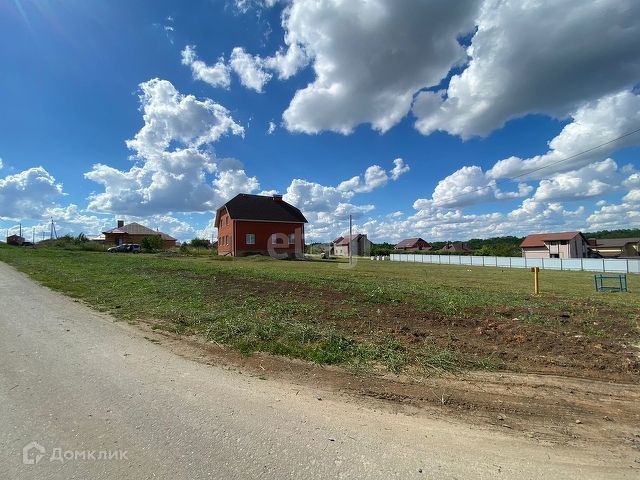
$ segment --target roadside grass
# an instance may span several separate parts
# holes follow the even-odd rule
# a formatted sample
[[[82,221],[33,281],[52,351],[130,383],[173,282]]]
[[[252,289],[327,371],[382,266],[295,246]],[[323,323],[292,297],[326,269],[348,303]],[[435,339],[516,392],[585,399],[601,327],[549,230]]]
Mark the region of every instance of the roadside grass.
[[[181,334],[194,334],[237,349],[243,353],[264,352],[325,364],[340,365],[362,370],[373,369],[398,373],[409,370],[437,374],[470,370],[514,369],[496,356],[461,350],[454,345],[461,335],[449,330],[444,344],[433,344],[427,340],[411,343],[404,337],[371,327],[367,336],[350,330],[344,326],[356,322],[366,313],[393,306],[453,319],[493,316],[497,322],[515,319],[524,325],[551,330],[577,328],[587,337],[606,338],[614,337],[616,322],[626,322],[637,333],[640,302],[640,278],[629,275],[629,294],[601,294],[593,291],[592,274],[579,272],[541,272],[541,296],[531,295],[532,274],[525,270],[441,265],[419,265],[359,260],[354,269],[335,261],[278,261],[262,258],[231,259],[209,255],[133,255],[46,248],[17,248],[1,245],[0,260],[12,265],[41,283],[124,320],[150,322],[154,328]]]
[[[491,356],[476,357],[447,347],[439,348],[431,345],[424,348],[418,355],[418,363],[426,372],[441,373],[459,373],[466,370],[483,370],[492,371],[499,370],[505,367],[501,360]]]

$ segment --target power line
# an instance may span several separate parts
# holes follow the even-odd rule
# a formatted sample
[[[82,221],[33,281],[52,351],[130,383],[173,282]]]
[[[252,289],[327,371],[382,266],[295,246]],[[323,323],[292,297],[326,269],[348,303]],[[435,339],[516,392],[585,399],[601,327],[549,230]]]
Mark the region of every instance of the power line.
[[[516,181],[518,179],[552,166],[574,159],[587,153],[589,153],[602,147],[611,144],[636,133],[640,132],[640,128],[630,131],[615,138],[590,148],[575,154],[533,169],[512,177],[507,177],[506,180]],[[481,186],[457,195],[446,198],[447,203],[454,199],[466,196],[477,191],[481,191],[491,187],[490,183],[486,185]],[[543,180],[544,178],[539,179]]]
[[[640,127],[638,129],[628,132],[620,136],[608,141],[578,153],[550,163],[540,167],[536,168],[524,173],[509,178],[510,180],[514,180],[549,167],[555,165],[571,160],[577,157],[585,154],[600,148],[632,135],[636,133],[640,132]]]

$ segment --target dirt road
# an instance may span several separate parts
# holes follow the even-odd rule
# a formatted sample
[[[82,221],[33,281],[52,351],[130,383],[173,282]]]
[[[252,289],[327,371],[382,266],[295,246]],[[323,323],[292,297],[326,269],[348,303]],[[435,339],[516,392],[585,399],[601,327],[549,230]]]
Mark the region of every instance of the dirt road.
[[[119,323],[72,300],[39,286],[0,262],[0,470],[3,478],[13,479],[232,478],[440,478],[638,478],[640,464],[633,450],[610,451],[595,444],[579,447],[548,445],[493,430],[417,414],[409,416],[371,407],[330,392],[250,375],[245,372],[191,361],[150,340],[139,329]]]

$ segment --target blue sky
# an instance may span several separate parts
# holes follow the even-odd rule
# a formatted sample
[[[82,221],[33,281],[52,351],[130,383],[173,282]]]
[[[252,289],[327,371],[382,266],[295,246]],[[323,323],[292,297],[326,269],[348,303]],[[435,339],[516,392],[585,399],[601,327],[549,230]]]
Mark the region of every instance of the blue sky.
[[[351,212],[359,229],[375,241],[395,241],[412,236],[441,240],[578,229],[587,230],[637,227],[640,220],[639,133],[570,160],[563,159],[640,128],[640,5],[632,0],[613,3],[572,1],[511,4],[498,0],[448,2],[221,0],[168,1],[4,0],[0,5],[0,228],[13,232],[21,221],[27,232],[45,230],[53,217],[61,233],[97,234],[120,218],[143,223],[184,239],[215,235],[212,223],[214,209],[237,193],[284,193],[287,200],[301,208],[309,220],[308,238],[327,241],[344,232]]]

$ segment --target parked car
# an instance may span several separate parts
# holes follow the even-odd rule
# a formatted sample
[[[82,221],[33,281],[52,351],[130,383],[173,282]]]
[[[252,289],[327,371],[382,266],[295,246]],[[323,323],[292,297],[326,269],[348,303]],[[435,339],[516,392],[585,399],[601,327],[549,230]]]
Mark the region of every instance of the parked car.
[[[117,246],[111,247],[107,249],[107,252],[114,253],[124,252],[125,253],[140,253],[142,247],[138,244],[122,244]]]

